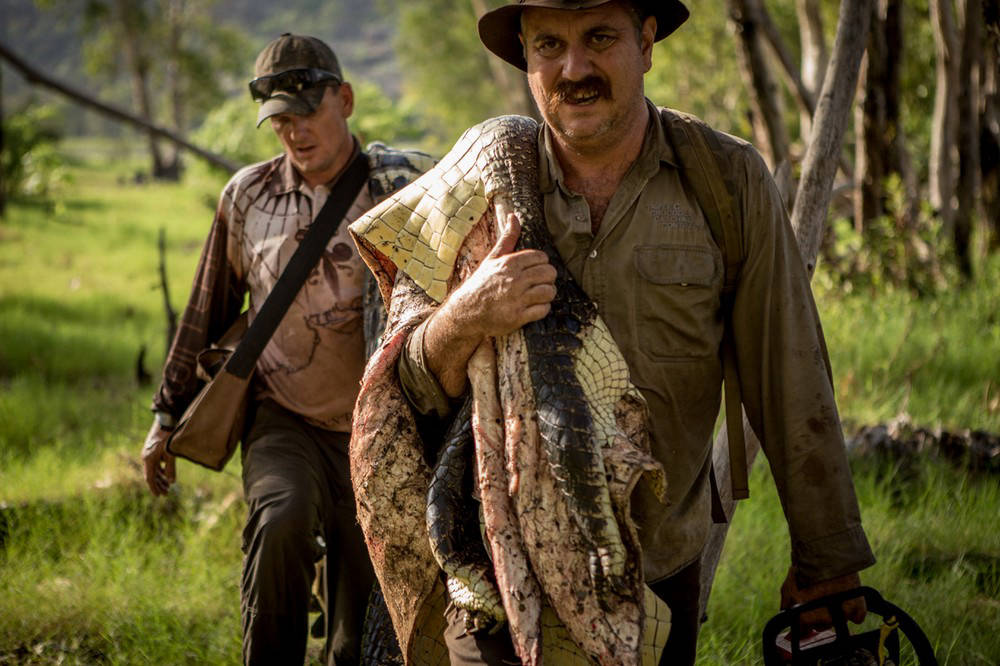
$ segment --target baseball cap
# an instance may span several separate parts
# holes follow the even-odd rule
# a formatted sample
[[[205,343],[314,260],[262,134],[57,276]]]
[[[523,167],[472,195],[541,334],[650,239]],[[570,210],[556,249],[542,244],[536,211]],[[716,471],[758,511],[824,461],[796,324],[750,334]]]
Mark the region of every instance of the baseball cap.
[[[287,113],[306,115],[313,113],[321,102],[325,86],[332,82],[339,85],[344,79],[336,56],[330,47],[318,38],[284,33],[266,46],[257,57],[254,70],[255,77],[250,86],[252,96],[262,102],[257,119],[258,126],[266,119],[276,114]]]

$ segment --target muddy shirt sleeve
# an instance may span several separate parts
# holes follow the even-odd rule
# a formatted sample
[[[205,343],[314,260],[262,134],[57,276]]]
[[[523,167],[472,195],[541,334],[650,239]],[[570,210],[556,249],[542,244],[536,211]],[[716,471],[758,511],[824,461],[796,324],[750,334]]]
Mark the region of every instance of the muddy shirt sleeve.
[[[410,335],[398,362],[397,371],[404,394],[415,410],[422,414],[443,419],[451,413],[452,407],[451,403],[432,371],[428,368],[423,346],[423,339],[428,320],[425,319]]]
[[[194,398],[203,383],[195,376],[197,354],[222,335],[236,319],[243,304],[244,282],[237,278],[230,261],[231,227],[236,210],[233,204],[232,181],[223,192],[195,273],[191,293],[164,365],[162,382],[153,399],[153,408],[158,411],[166,411],[178,419]]]
[[[829,358],[807,274],[778,190],[760,156],[751,147],[743,147],[733,163],[745,165],[744,176],[737,186],[743,190],[743,241],[746,257],[734,298],[733,325],[744,408],[768,459],[790,531],[793,562],[803,585],[859,571],[875,561],[863,529],[834,397]]]

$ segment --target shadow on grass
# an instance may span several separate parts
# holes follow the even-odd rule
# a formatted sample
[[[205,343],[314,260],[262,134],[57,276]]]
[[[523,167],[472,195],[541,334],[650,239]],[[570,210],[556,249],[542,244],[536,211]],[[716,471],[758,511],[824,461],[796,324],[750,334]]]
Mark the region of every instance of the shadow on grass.
[[[910,579],[926,583],[950,575],[971,578],[977,591],[988,597],[1000,600],[1000,555],[974,551],[956,554],[934,549],[921,549],[913,548],[903,557],[902,564],[903,570]]]
[[[135,376],[136,361],[141,343],[138,336],[144,322],[139,321],[134,307],[117,299],[103,297],[74,302],[36,296],[13,295],[0,300],[0,379],[25,374],[39,375],[49,381],[72,382],[102,378]]]
[[[172,493],[161,499],[154,498],[141,483],[124,483],[107,488],[95,488],[83,495],[75,494],[63,498],[41,499],[10,504],[0,503],[0,553],[4,553],[12,541],[34,541],[33,552],[53,562],[69,557],[92,538],[87,526],[93,524],[95,515],[111,524],[130,525],[130,537],[145,542],[174,542],[174,546],[180,547],[175,528],[183,522],[185,512],[196,510],[197,503],[184,508],[178,493]],[[45,538],[39,536],[38,527],[44,527]],[[203,498],[194,498],[200,504]]]
[[[66,224],[76,224],[75,220],[67,216],[67,213],[80,212],[106,212],[112,207],[107,201],[96,198],[71,197],[61,197],[57,200],[35,197],[28,198],[19,197],[8,200],[8,205],[15,205],[25,211],[45,214],[48,221]],[[55,217],[48,215],[58,208],[62,209],[62,214]]]
[[[107,664],[114,662],[98,645],[106,642],[97,637],[87,638],[77,636],[70,638],[52,638],[40,641],[31,645],[23,644],[6,651],[0,651],[0,664],[58,664],[67,663],[90,664]]]

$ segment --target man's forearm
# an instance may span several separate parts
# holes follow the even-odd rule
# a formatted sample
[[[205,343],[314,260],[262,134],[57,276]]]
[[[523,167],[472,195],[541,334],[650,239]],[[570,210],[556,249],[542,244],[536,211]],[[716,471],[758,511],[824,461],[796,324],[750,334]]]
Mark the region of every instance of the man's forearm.
[[[468,361],[485,338],[508,334],[529,322],[542,319],[549,311],[556,292],[555,285],[556,271],[548,262],[548,256],[538,250],[514,250],[520,231],[520,226],[515,215],[509,214],[505,227],[490,251],[477,268],[444,302],[431,316],[426,325],[422,350],[428,369],[435,377],[448,397],[459,397],[465,390]]]
[[[429,371],[433,374],[448,397],[456,398],[464,392],[467,379],[467,364],[475,350],[482,342],[484,337],[462,321],[461,314],[451,301],[447,301],[428,319],[423,338],[423,351]]]

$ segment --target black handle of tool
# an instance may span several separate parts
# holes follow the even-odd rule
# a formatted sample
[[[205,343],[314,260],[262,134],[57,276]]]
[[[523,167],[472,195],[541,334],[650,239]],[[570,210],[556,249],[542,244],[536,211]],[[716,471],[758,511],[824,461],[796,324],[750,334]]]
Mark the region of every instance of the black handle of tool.
[[[842,608],[843,602],[860,597],[865,599],[868,610],[884,618],[895,617],[901,632],[911,644],[920,666],[937,666],[937,661],[931,645],[925,634],[913,618],[900,608],[884,599],[880,593],[871,587],[863,586],[857,588],[819,598],[782,611],[766,624],[763,632],[764,666],[786,666],[776,647],[776,640],[781,630],[790,629],[789,640],[792,647],[792,664],[800,663],[797,659],[809,650],[800,650],[799,618],[803,613],[820,608],[828,608],[833,618],[836,635],[835,643],[846,641],[850,634]]]
[[[323,253],[330,238],[334,235],[369,174],[368,160],[365,154],[359,151],[338,180],[324,205],[313,222],[309,227],[295,252],[223,369],[227,372],[243,379],[248,378],[258,359],[301,287]]]

